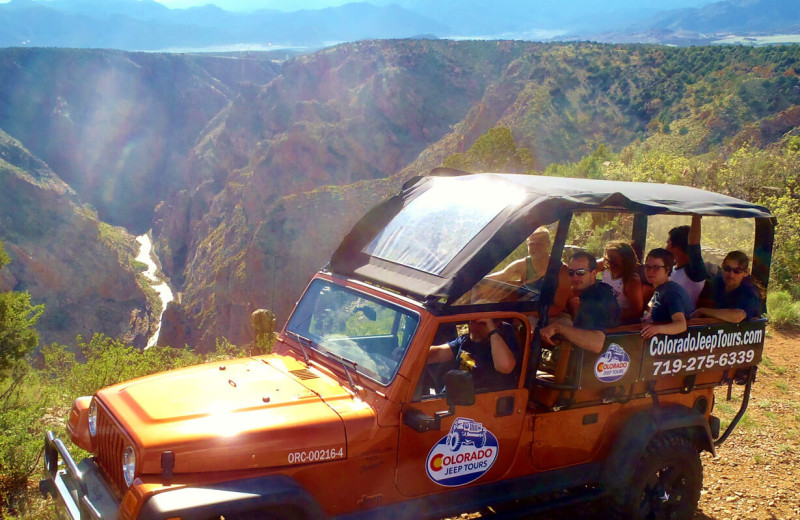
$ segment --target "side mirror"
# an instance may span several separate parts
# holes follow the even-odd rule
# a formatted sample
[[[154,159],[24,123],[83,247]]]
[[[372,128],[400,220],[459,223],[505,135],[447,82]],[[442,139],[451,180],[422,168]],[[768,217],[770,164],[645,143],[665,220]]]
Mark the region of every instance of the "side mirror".
[[[469,372],[460,370],[451,370],[445,375],[446,387],[446,401],[449,409],[437,412],[432,417],[419,410],[412,408],[407,409],[403,414],[403,423],[420,433],[441,429],[441,418],[455,415],[455,406],[472,406],[475,402],[474,380]]]
[[[446,389],[446,401],[452,412],[455,406],[470,406],[475,404],[475,397],[474,382],[471,373],[461,370],[451,370],[445,375]]]

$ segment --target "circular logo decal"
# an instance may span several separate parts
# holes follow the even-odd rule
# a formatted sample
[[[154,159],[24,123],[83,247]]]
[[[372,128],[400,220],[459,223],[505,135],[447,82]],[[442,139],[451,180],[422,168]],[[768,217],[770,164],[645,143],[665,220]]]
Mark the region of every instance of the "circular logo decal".
[[[596,378],[602,382],[609,383],[617,381],[623,377],[627,372],[630,364],[630,360],[629,356],[619,344],[612,343],[604,353],[597,360],[594,366],[594,371]]]
[[[496,437],[479,423],[467,418],[456,418],[448,434],[432,447],[428,455],[426,463],[426,470],[429,478],[438,484],[451,487],[464,485],[472,482],[479,478],[491,468],[496,459],[499,449]]]

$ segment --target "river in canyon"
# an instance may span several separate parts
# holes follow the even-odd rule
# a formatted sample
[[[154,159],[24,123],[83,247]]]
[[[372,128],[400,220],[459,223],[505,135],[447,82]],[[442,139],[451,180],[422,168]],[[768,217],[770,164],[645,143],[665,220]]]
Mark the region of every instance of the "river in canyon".
[[[146,348],[156,345],[160,331],[163,312],[169,302],[173,301],[173,292],[167,283],[156,275],[158,271],[158,267],[154,260],[154,254],[152,250],[152,242],[148,233],[135,238],[141,247],[135,260],[145,263],[148,269],[143,273],[147,278],[153,282],[151,285],[161,299],[162,305],[162,310],[158,320],[158,326],[154,334],[148,341]]]

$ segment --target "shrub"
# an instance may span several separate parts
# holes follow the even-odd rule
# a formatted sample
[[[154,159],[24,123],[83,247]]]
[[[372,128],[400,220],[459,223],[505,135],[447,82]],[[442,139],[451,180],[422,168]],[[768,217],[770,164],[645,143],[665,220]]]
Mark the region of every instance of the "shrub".
[[[800,302],[792,300],[791,295],[786,291],[772,291],[767,297],[768,316],[773,327],[777,329],[800,329]]]
[[[80,350],[78,357],[64,345],[55,344],[43,346],[33,369],[28,360],[22,360],[6,371],[8,377],[0,380],[0,450],[0,514],[3,518],[17,516],[33,519],[52,517],[51,507],[32,494],[31,479],[37,476],[42,467],[41,454],[42,442],[45,430],[53,430],[60,438],[65,438],[65,423],[72,401],[78,396],[91,395],[101,388],[123,381],[158,372],[195,364],[245,355],[245,351],[224,339],[218,340],[216,350],[204,357],[189,350],[166,347],[153,347],[142,351],[101,334],[96,334],[88,343],[79,336],[77,340]],[[77,357],[86,359],[82,363]]]

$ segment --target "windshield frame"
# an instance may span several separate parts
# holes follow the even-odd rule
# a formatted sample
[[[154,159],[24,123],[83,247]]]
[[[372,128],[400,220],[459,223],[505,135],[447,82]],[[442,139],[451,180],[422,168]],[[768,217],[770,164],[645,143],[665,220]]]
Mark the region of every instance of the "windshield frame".
[[[399,372],[402,363],[423,321],[420,312],[350,285],[341,283],[334,278],[316,277],[311,282],[296,306],[285,327],[285,334],[294,340],[296,335],[306,338],[311,342],[304,347],[313,350],[317,359],[324,358],[337,368],[342,368],[347,375],[351,369],[360,379],[364,378],[383,387],[390,386]],[[348,327],[366,321],[368,326],[379,327],[387,322],[387,318],[391,320],[391,327],[379,333],[345,335]],[[330,298],[332,303],[341,304],[341,308],[319,307],[325,298]],[[336,318],[322,324],[323,317],[330,320],[327,313],[335,313]],[[320,335],[326,331],[314,327],[331,327],[335,327],[326,335]],[[369,309],[375,310],[375,319],[371,319]],[[350,300],[334,302],[337,298],[350,298]],[[394,347],[388,352],[385,347]],[[354,308],[348,312],[347,306]],[[377,346],[383,350],[374,350]]]

